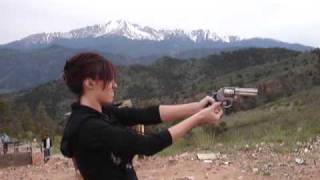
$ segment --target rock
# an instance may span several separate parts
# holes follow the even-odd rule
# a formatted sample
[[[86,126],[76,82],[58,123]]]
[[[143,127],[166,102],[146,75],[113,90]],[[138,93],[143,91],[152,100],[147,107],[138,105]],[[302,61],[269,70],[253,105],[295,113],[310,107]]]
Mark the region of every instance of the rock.
[[[209,173],[206,173],[205,178],[205,179],[209,179]]]
[[[184,177],[180,180],[192,180],[196,179],[192,176],[186,176],[188,177]]]
[[[197,158],[200,160],[215,160],[219,158],[220,157],[220,153],[208,153],[204,154],[203,152],[203,154],[199,153],[198,155],[197,153]]]
[[[258,155],[256,153],[252,153],[251,155],[254,159],[258,159]]]
[[[228,161],[226,161],[222,164],[229,165],[232,163]]]
[[[296,164],[300,165],[304,165],[305,164],[305,160],[301,158],[295,158],[295,160]]]
[[[204,163],[213,163],[213,161],[211,160],[203,160]]]
[[[302,127],[298,127],[297,130],[297,132],[301,132],[302,131]]]
[[[297,141],[296,144],[297,146],[301,146],[303,144],[301,142]]]
[[[260,170],[258,168],[254,168],[251,170],[255,173],[256,173]]]
[[[185,158],[189,156],[189,154],[190,153],[186,152],[181,154],[177,157],[181,158]]]
[[[223,147],[223,144],[222,143],[218,143],[217,146],[219,147]]]
[[[271,169],[272,165],[271,163],[267,163],[269,164],[265,164],[264,167],[264,168],[268,170]]]

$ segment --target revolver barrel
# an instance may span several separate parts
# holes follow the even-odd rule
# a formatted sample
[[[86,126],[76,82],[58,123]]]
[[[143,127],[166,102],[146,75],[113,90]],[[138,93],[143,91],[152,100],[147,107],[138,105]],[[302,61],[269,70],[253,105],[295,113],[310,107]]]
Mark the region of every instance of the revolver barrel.
[[[225,87],[224,89],[223,87],[223,92],[224,96],[228,97],[237,96],[237,95],[242,96],[257,96],[258,94],[258,89],[254,88],[246,88],[230,87]]]
[[[257,96],[258,94],[258,89],[254,88],[235,88],[235,93],[236,95],[245,96]]]

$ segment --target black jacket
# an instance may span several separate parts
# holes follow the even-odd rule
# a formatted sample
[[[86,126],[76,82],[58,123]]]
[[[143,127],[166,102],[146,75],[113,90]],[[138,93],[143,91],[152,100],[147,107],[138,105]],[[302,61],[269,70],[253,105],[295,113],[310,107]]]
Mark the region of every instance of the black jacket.
[[[134,132],[126,127],[138,124],[143,124],[148,125],[162,122],[159,113],[159,106],[154,106],[142,109],[130,108],[119,108],[112,106],[107,106],[103,107],[103,114],[89,107],[74,103],[72,106],[72,113],[66,125],[61,143],[61,150],[62,154],[68,157],[74,157],[78,167],[85,180],[129,180],[137,179],[135,172],[132,166],[132,159],[135,154],[152,155],[160,151],[166,147],[172,144],[172,139],[168,130],[164,130],[158,133],[147,135],[141,135]]]

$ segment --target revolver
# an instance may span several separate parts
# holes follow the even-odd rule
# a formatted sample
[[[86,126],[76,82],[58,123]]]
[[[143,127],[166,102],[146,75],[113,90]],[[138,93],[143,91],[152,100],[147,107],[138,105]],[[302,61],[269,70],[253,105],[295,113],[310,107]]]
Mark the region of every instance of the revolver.
[[[230,87],[224,87],[215,92],[212,92],[211,97],[212,97],[218,102],[222,102],[222,104],[224,107],[225,108],[230,108],[235,100],[240,96],[257,96],[258,94],[258,89],[254,88],[248,88]],[[207,104],[208,107],[211,104]]]

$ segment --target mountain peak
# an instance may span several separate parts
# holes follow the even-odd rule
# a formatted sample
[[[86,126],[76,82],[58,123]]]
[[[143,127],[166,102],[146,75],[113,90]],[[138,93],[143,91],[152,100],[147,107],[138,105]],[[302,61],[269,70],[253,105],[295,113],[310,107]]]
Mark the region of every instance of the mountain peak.
[[[229,42],[239,40],[240,38],[233,36],[220,36],[216,33],[209,30],[199,29],[190,31],[186,31],[181,29],[157,29],[150,27],[137,25],[139,24],[132,23],[122,19],[118,19],[120,20],[109,21],[105,24],[98,24],[77,29],[72,30],[68,32],[64,32],[42,33],[30,35],[25,38],[21,40],[26,44],[38,44],[42,45],[49,44],[61,38],[66,39],[71,39],[92,38],[114,36],[119,36],[134,40],[143,40],[160,41],[173,38],[186,38],[190,40],[195,42],[208,41],[214,41]]]
[[[144,48],[138,50],[142,51],[147,47],[152,49],[151,44],[158,44],[154,52],[149,51],[149,54],[156,54],[162,50],[162,46],[170,46],[170,53],[174,53],[179,49],[189,49],[194,47],[201,48],[214,48],[237,47],[290,47],[289,49],[299,50],[310,49],[310,47],[305,47],[298,44],[294,45],[271,39],[255,38],[247,39],[243,39],[237,36],[222,35],[208,29],[182,30],[184,29],[158,29],[147,26],[143,26],[120,19],[121,20],[109,21],[104,24],[98,24],[77,29],[66,32],[40,33],[27,36],[26,38],[1,46],[4,47],[11,47],[19,49],[38,48],[46,47],[56,43],[75,48],[82,48],[102,46],[112,49],[119,45],[122,49],[125,46],[132,46],[127,44],[122,44],[118,42],[113,44],[115,41],[107,37],[119,37],[126,38],[129,40],[142,41],[148,41]],[[169,40],[169,43],[158,43],[158,42]],[[134,42],[139,44],[141,42]]]

